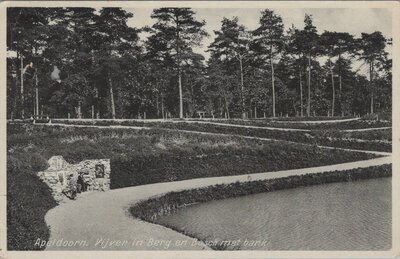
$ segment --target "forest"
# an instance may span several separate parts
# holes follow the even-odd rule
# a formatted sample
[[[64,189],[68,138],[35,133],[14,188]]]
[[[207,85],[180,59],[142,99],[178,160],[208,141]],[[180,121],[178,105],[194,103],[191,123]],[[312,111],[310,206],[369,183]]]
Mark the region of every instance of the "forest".
[[[314,24],[312,14],[305,14],[303,28],[297,28],[293,25],[286,29],[281,16],[273,10],[265,9],[259,13],[257,29],[248,30],[237,17],[224,17],[218,30],[211,35],[204,29],[207,21],[197,19],[195,10],[188,8],[164,8],[154,9],[151,14],[153,25],[135,29],[128,25],[128,20],[135,18],[134,13],[120,8],[19,8],[7,8],[7,119],[25,119],[35,115],[44,115],[53,118],[108,118],[112,119],[187,118],[203,116],[219,118],[306,117],[317,116],[360,116],[377,113],[391,113],[392,97],[392,60],[388,51],[392,41],[379,31],[354,35],[347,32],[325,31],[320,33]],[[209,59],[195,51],[211,36],[213,41],[206,47]],[[149,35],[143,40],[142,34]]]

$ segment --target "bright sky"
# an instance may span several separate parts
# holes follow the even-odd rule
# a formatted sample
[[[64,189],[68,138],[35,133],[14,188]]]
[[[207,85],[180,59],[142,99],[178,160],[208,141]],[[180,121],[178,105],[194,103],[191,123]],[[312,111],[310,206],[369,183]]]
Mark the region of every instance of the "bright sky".
[[[354,9],[350,8],[320,9],[322,8],[315,9],[286,8],[284,9],[271,9],[281,16],[285,25],[286,29],[293,24],[298,28],[303,28],[305,22],[303,22],[305,13],[312,15],[314,23],[320,34],[325,30],[332,31],[347,32],[359,38],[362,32],[371,33],[375,31],[381,31],[385,37],[392,38],[392,14],[390,9],[381,9],[362,8]],[[231,18],[235,16],[239,17],[239,22],[251,30],[257,27],[261,9],[240,9],[234,8],[218,9],[194,8],[198,20],[206,20],[205,30],[211,35],[204,42],[203,47],[197,51],[208,57],[208,54],[204,52],[208,45],[213,41],[214,35],[213,31],[220,29],[222,17]],[[152,9],[125,9],[135,14],[134,17],[129,20],[128,24],[135,27],[151,26],[155,21],[150,17]]]

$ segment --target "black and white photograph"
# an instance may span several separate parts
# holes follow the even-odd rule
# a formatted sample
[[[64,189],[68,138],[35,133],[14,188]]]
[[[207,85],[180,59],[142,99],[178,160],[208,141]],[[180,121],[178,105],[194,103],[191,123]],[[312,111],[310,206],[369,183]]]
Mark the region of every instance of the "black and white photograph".
[[[269,2],[134,2],[113,4],[107,1],[51,4],[40,2],[1,5],[5,23],[2,28],[4,81],[4,108],[2,112],[4,153],[4,227],[5,243],[0,252],[45,251],[132,251],[170,251],[194,253],[218,252],[206,258],[227,258],[226,252],[265,255],[273,251],[305,251],[382,252],[381,257],[399,255],[394,222],[398,198],[391,194],[397,183],[392,166],[392,133],[396,142],[394,105],[399,96],[394,95],[393,59],[398,59],[398,24],[393,22],[399,13],[399,2],[372,3],[371,7],[357,3],[299,2],[294,4]]]

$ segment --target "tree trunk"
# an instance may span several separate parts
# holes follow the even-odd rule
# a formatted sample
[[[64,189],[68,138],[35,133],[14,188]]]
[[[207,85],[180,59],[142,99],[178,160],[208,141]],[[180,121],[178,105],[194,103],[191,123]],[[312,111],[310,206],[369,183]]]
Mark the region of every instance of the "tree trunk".
[[[39,104],[38,87],[38,81],[37,68],[35,71],[35,102],[36,106],[35,107],[35,111],[34,115],[39,115]]]
[[[179,115],[180,119],[183,119],[183,100],[181,72],[181,56],[179,43],[180,39],[180,30],[179,17],[176,13],[175,15],[176,25],[176,41],[177,45],[176,47],[177,57],[178,75],[179,95]]]
[[[229,111],[229,105],[225,94],[224,93],[225,108],[228,120],[230,118]]]
[[[161,108],[162,118],[165,119],[164,103],[164,95],[165,94],[161,93]]]
[[[271,48],[270,59],[271,70],[272,86],[272,92],[273,110],[272,108],[273,112],[273,117],[276,117],[276,111],[275,96],[275,92],[274,75],[274,70],[272,54],[272,46]]]
[[[308,91],[307,108],[307,116],[310,117],[311,111],[311,95],[310,91],[311,85],[311,53],[309,53],[308,58]]]
[[[374,90],[373,81],[374,65],[374,60],[371,60],[370,65],[370,87],[371,95],[370,106],[371,104],[370,110],[371,114],[374,113]]]
[[[158,119],[160,115],[159,100],[159,93],[157,93],[156,98],[156,105],[157,113],[157,117]]]
[[[244,84],[243,67],[242,58],[240,55],[239,59],[240,69],[241,85],[241,98],[242,114],[242,118],[245,119],[246,117],[245,109],[244,92]]]
[[[342,115],[343,117],[343,112],[342,95],[342,82],[341,65],[341,50],[339,46],[339,50],[338,63],[339,61],[338,68],[339,85],[339,111]]]
[[[299,65],[299,78],[300,94],[300,116],[302,117],[304,116],[303,111],[303,96],[302,83],[302,79],[301,68]]]
[[[332,70],[332,95],[333,93],[332,102],[332,113],[331,111],[332,117],[334,116],[335,104],[335,90],[334,79],[334,75]]]
[[[191,91],[190,100],[191,98],[189,105],[189,110],[188,108],[189,112],[191,118],[194,112],[195,104],[195,97],[193,85],[193,82],[190,82],[190,87]]]
[[[335,93],[334,78],[334,74],[332,64],[330,59],[329,62],[329,63],[331,67],[331,73],[332,89],[332,105],[331,110],[332,108],[331,113],[332,117],[334,116],[335,104]]]
[[[183,117],[183,94],[182,89],[181,74],[180,67],[179,69],[178,75],[179,91],[179,103],[180,107],[179,118],[182,119]]]
[[[81,101],[78,102],[77,114],[77,118],[80,119],[82,118],[81,111]]]
[[[114,98],[113,89],[112,80],[110,76],[109,77],[109,87],[110,93],[111,109],[111,113],[112,119],[115,119],[116,118],[115,107]]]
[[[24,119],[24,81],[23,77],[24,73],[23,60],[22,54],[20,59],[21,63],[21,77],[20,75],[21,86],[20,91],[21,99],[20,103],[21,107],[21,119]]]
[[[14,67],[14,62],[12,62],[13,68],[13,69],[16,73],[15,81],[14,98],[13,103],[13,107],[11,111],[11,119],[14,120],[17,115],[17,108],[18,90],[18,66]],[[17,61],[19,58],[19,54],[17,51]]]

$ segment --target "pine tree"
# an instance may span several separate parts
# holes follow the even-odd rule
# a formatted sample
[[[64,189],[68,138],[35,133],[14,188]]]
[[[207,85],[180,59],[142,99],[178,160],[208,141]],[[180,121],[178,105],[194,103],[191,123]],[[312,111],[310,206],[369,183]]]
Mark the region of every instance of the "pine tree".
[[[259,57],[263,58],[263,56],[269,57],[270,65],[271,78],[272,90],[272,105],[273,117],[276,117],[276,100],[275,85],[274,64],[274,60],[278,54],[282,51],[284,41],[283,40],[283,34],[284,26],[281,17],[270,10],[267,9],[261,12],[261,16],[259,21],[260,25],[253,33],[256,37],[254,41],[255,45],[257,46],[256,51]]]
[[[250,32],[246,31],[245,27],[239,24],[238,16],[231,19],[223,18],[221,27],[221,31],[214,31],[216,37],[213,42],[209,47],[212,57],[219,59],[225,63],[229,63],[235,60],[239,63],[240,83],[240,94],[242,118],[246,118],[246,108],[245,101],[246,97],[245,95],[246,89],[244,81],[244,75],[245,71],[244,64],[251,56],[250,47],[252,40]]]
[[[376,66],[380,63],[384,62],[387,57],[387,52],[385,52],[386,43],[387,41],[385,37],[383,36],[381,32],[377,31],[370,34],[366,33],[362,33],[361,37],[358,41],[359,57],[360,59],[365,61],[369,66],[369,73],[370,95],[370,113],[374,113],[374,97],[376,89],[374,85],[374,75],[376,70]]]
[[[158,55],[163,56],[165,61],[169,59],[172,61],[177,73],[179,94],[179,117],[184,118],[183,103],[183,88],[182,84],[183,64],[190,64],[193,50],[193,48],[201,45],[201,41],[207,34],[203,28],[205,24],[205,21],[197,21],[195,18],[195,12],[189,8],[161,8],[159,9],[154,9],[151,17],[156,20],[155,24],[152,27],[153,35],[149,37],[149,42],[153,45],[152,50],[156,52]]]

